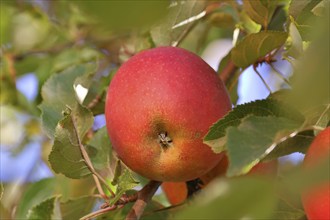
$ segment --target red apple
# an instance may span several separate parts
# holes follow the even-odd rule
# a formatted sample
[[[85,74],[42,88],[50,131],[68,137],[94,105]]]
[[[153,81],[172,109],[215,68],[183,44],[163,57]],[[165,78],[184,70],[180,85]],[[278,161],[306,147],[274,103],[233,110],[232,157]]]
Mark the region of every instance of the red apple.
[[[105,112],[107,129],[114,148],[121,160],[132,170],[147,178],[159,181],[185,181],[194,179],[205,174],[217,164],[221,158],[221,154],[215,154],[210,147],[204,144],[202,139],[208,131],[210,126],[225,115],[232,108],[226,88],[213,69],[198,56],[183,49],[172,47],[160,47],[154,49],[146,50],[134,56],[121,66],[110,84],[106,100]]]
[[[330,183],[328,181],[312,187],[303,193],[302,198],[302,202],[307,216],[309,220],[330,220]],[[313,141],[308,150],[305,156],[304,163],[305,168],[308,169],[313,167],[322,159],[330,156],[330,127],[327,127],[326,129],[319,133]]]

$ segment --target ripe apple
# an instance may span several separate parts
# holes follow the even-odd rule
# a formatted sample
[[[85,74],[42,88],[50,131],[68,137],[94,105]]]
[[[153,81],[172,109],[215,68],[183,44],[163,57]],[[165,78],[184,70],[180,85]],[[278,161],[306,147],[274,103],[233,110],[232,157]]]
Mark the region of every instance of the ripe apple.
[[[304,209],[309,220],[321,220],[330,219],[330,182],[325,182],[318,185],[312,187],[303,193],[302,197],[302,201]],[[311,144],[305,156],[304,163],[305,169],[311,168],[316,165],[318,161],[322,160],[322,159],[330,156],[330,127],[328,127],[318,134]]]
[[[183,49],[172,47],[160,47],[140,52],[121,66],[109,86],[106,101],[105,112],[107,129],[115,151],[120,159],[132,170],[150,179],[160,181],[185,181],[194,179],[205,174],[217,164],[221,158],[221,154],[215,154],[210,147],[204,144],[202,139],[208,131],[210,126],[225,115],[231,108],[231,103],[226,88],[213,69],[198,56]]]
[[[186,200],[188,196],[188,192],[187,187],[185,182],[164,182],[162,185],[162,189],[171,205],[176,205],[180,204]],[[218,177],[225,176],[228,166],[228,157],[222,152],[223,157],[217,165],[206,174],[200,177],[203,184],[202,187],[204,187],[210,183],[214,179]],[[272,176],[276,174],[277,172],[278,163],[276,159],[268,162],[261,162],[255,165],[246,175],[255,175]]]

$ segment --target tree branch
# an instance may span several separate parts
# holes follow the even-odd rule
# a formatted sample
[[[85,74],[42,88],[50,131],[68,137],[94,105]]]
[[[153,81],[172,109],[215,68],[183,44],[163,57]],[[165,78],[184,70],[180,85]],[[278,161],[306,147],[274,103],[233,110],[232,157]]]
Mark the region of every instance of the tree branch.
[[[126,217],[126,220],[136,220],[140,219],[141,215],[142,215],[145,208],[147,204],[151,199],[153,195],[154,195],[158,188],[161,184],[161,182],[155,181],[150,181],[148,184],[143,187],[143,189],[138,192],[138,196],[137,200],[130,211]]]
[[[225,85],[229,82],[234,75],[237,69],[237,66],[230,60],[227,64],[226,66],[219,75],[220,79],[224,82]]]

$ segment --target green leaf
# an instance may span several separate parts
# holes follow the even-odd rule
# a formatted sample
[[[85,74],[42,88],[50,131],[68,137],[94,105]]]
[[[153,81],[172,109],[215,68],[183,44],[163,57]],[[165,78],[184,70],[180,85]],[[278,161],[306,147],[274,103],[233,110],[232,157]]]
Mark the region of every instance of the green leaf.
[[[94,136],[88,143],[88,145],[92,146],[92,147],[97,150],[95,156],[91,155],[91,159],[95,169],[100,169],[104,168],[109,165],[110,161],[110,156],[112,152],[112,147],[107,131],[106,127],[102,127],[104,128],[99,129]]]
[[[252,0],[254,1],[247,0],[243,0],[243,9],[245,10],[252,20],[259,24],[260,24],[265,28],[267,29],[268,24],[275,10],[277,1],[267,0]]]
[[[330,120],[330,103],[327,104],[318,106],[314,106],[303,113],[305,114],[306,120],[304,124],[306,127],[309,126],[315,126],[324,128],[327,127],[328,124]]]
[[[226,56],[221,59],[217,72],[217,73],[221,75],[221,74],[224,70],[226,66],[227,66],[230,61],[231,63],[231,52],[229,52]]]
[[[118,183],[119,178],[122,172],[122,165],[120,160],[117,160],[116,163],[114,174],[113,180],[112,180],[111,184],[113,185],[117,185]]]
[[[236,66],[244,68],[248,67],[250,65],[255,63],[258,59],[263,57],[272,51],[282,46],[285,42],[287,38],[287,32],[270,31],[261,32],[248,35],[232,49],[231,53],[232,57],[232,61],[234,62]]]
[[[60,208],[62,215],[62,219],[64,220],[68,220],[79,219],[85,215],[86,215],[92,211],[94,205],[96,200],[95,197],[87,196],[83,196],[83,197],[72,199],[65,202],[61,202],[60,207]]]
[[[296,121],[303,122],[304,118],[301,114],[291,107],[273,99],[266,99],[264,100],[259,100],[249,103],[237,106],[231,111],[223,118],[213,124],[209,131],[204,138],[204,143],[210,146],[214,152],[218,153],[222,152],[225,148],[226,138],[226,129],[232,126],[237,127],[242,121],[245,117],[249,115],[262,116],[267,116],[284,117]]]
[[[127,169],[125,169],[119,177],[118,177],[116,194],[115,198],[111,199],[110,203],[111,205],[116,203],[121,197],[125,192],[130,190],[137,186],[140,183],[136,181],[132,175],[132,173]]]
[[[281,31],[285,31],[286,29],[285,25],[282,24],[285,24],[287,21],[288,16],[287,13],[286,1],[284,4],[280,5],[281,3],[276,7],[275,12],[268,25],[268,30],[274,30]]]
[[[231,127],[227,129],[227,152],[230,163],[227,172],[227,176],[234,176],[247,173],[250,169],[273,150],[278,143],[280,143],[282,138],[286,137],[286,135],[294,132],[300,127],[302,123],[287,118],[271,116],[263,117],[251,115],[253,116],[247,116],[238,127]]]
[[[289,11],[289,15],[293,16],[296,20],[299,16],[303,16],[303,13],[307,13],[311,12],[312,9],[323,0],[293,0],[290,2]]]
[[[320,0],[294,0],[290,2],[289,11],[289,15],[293,17],[295,19],[297,27],[301,35],[303,40],[311,40],[311,35],[313,28],[314,22],[318,17],[314,15],[315,14],[311,11],[322,1]]]
[[[247,177],[242,178],[224,179],[218,179],[213,182],[192,200],[185,209],[174,216],[174,219],[251,219],[270,219],[273,211],[276,206],[276,200],[273,184],[269,181],[262,179]]]
[[[153,41],[156,46],[167,46],[177,44],[178,42],[185,32],[189,30],[195,22],[199,20],[199,17],[205,8],[205,1],[191,0],[190,1],[178,2],[174,2],[170,8],[169,7],[169,12],[165,19],[157,25],[152,28],[150,32]]]
[[[30,185],[24,192],[17,208],[17,210],[15,218],[18,219],[25,219],[28,213],[28,210],[45,200],[53,195],[55,191],[56,183],[55,179],[51,178],[46,178],[48,179],[43,179]]]
[[[300,209],[296,208],[295,208],[291,205],[290,205],[285,201],[281,199],[282,200],[279,200],[278,206],[274,212],[272,219],[302,219],[305,215],[304,211]]]
[[[85,106],[87,106],[93,111],[94,115],[100,114],[104,113],[106,92],[111,80],[111,75],[107,77],[99,76],[93,72],[91,72],[91,73],[83,75],[77,78],[74,83],[74,88],[77,89],[82,88],[82,87],[87,90],[87,93],[85,97],[79,97],[80,102]],[[95,103],[97,104],[92,104]]]
[[[49,78],[43,86],[41,92],[43,101],[39,107],[42,111],[41,118],[43,127],[46,133],[50,138],[54,138],[55,129],[56,125],[62,117],[62,111],[66,109],[66,105],[73,106],[76,102],[76,94],[73,87],[75,79],[80,76],[84,74],[89,72],[90,66],[84,65],[77,65],[77,66],[69,68],[64,71]]]
[[[35,206],[31,209],[29,210],[27,218],[30,220],[46,220],[57,219],[60,217],[60,213],[58,213],[58,203],[58,197],[56,196],[53,197],[48,199]]]
[[[79,138],[80,142],[91,127],[93,123],[93,117],[91,112],[87,109],[78,104],[76,104],[72,109],[68,109],[66,115],[58,124],[55,131],[55,139],[52,150],[49,156],[49,161],[53,169],[57,173],[61,173],[70,178],[80,178],[91,174],[83,159],[82,154],[79,147]]]
[[[1,14],[0,21],[0,44],[1,46],[7,43],[10,43],[11,39],[12,31],[13,19],[16,13],[15,8],[10,6],[11,5],[6,4],[5,5],[3,1],[1,1],[0,14]]]
[[[322,21],[314,24],[312,28],[313,40],[300,58],[294,73],[297,77],[292,79],[292,95],[290,98],[289,102],[292,103],[304,112],[314,113],[316,105],[317,106],[330,104],[330,98],[329,94],[330,88],[330,80],[329,67],[328,63],[330,58],[329,55],[329,19],[322,19]]]
[[[265,160],[270,160],[278,158],[286,155],[290,155],[292,153],[296,152],[305,153],[309,147],[311,143],[314,138],[314,134],[312,130],[306,130],[308,131],[303,131],[296,134],[296,135],[292,134],[292,133],[286,136],[282,137],[284,141],[278,144],[274,150],[268,154],[265,158]],[[290,136],[295,135],[292,137]]]
[[[75,48],[71,48],[66,50],[65,50],[59,54],[59,55],[54,58],[52,66],[52,72],[57,72],[62,71],[67,68],[74,65],[80,65],[86,62],[97,60],[102,58],[102,54],[95,50],[90,48],[80,48],[82,49]]]
[[[238,12],[235,8],[235,6],[228,4],[224,4],[214,12],[208,17],[208,22],[212,25],[222,28],[234,28],[236,23],[240,22],[239,21],[239,16]]]
[[[286,52],[284,55],[285,56],[295,58],[299,58],[303,52],[303,42],[300,34],[295,23],[295,22],[291,16],[291,21],[289,27],[289,35],[286,47],[287,47]]]

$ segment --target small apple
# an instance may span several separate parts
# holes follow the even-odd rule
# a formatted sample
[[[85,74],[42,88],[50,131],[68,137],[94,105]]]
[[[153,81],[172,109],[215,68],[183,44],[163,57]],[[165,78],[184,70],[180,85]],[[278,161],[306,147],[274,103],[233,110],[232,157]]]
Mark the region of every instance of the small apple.
[[[187,199],[188,195],[188,191],[187,187],[186,182],[164,182],[162,185],[162,189],[171,205],[177,205],[183,203]],[[201,187],[204,187],[210,183],[214,179],[218,177],[225,176],[228,166],[228,157],[222,152],[222,158],[218,164],[206,174],[200,177],[203,184]],[[276,175],[278,166],[278,161],[276,160],[265,162],[261,162],[255,165],[246,175],[255,175],[272,176]]]
[[[225,115],[231,108],[231,103],[226,88],[213,69],[198,56],[183,49],[172,47],[160,47],[140,52],[122,65],[114,77],[108,89],[105,108],[106,124],[113,147],[119,157],[129,168],[143,176],[153,180],[162,181],[189,181],[203,175],[213,168],[219,161],[222,156],[213,152],[210,147],[204,144],[202,139],[208,131],[210,126]]]
[[[314,186],[303,193],[302,197],[302,201],[304,209],[309,220],[330,220],[330,182],[324,182],[317,186]],[[306,169],[311,168],[316,165],[318,161],[322,160],[322,158],[330,157],[330,127],[328,127],[318,134],[311,144],[305,156],[304,163],[303,165]]]
[[[187,187],[186,182],[163,182],[161,186],[162,190],[165,194],[169,203],[172,205],[178,205],[182,203],[187,199],[188,195],[188,191]]]

